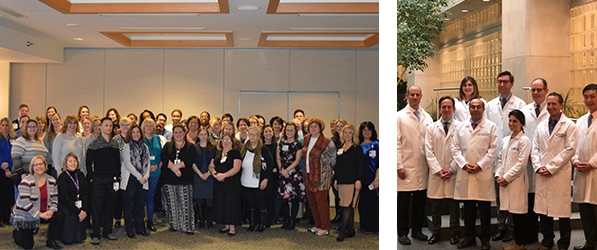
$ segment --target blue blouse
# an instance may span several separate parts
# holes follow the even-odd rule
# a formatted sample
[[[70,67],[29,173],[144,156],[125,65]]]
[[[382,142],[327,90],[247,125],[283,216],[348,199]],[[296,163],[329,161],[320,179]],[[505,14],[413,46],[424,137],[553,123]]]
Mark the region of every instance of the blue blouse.
[[[370,143],[361,143],[360,145],[362,149],[364,154],[366,167],[367,181],[363,183],[364,188],[365,187],[372,183],[375,178],[377,170],[379,166],[379,141],[374,141]]]
[[[0,137],[0,164],[7,162],[9,165],[7,169],[12,170],[13,163],[11,155],[12,148],[12,144],[11,143],[6,137],[2,137],[1,139]]]

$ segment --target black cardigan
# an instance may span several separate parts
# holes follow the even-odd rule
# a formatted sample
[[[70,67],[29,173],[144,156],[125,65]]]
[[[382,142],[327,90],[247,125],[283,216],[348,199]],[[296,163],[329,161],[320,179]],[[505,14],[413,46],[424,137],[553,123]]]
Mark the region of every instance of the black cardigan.
[[[276,165],[273,159],[272,153],[270,151],[268,147],[264,145],[262,149],[262,156],[265,161],[266,165],[266,169],[261,168],[260,175],[260,179],[259,183],[265,179],[268,179],[268,186],[270,185],[269,183],[271,180],[272,171],[275,166],[276,168]],[[241,169],[239,173],[242,173],[242,166]],[[242,160],[241,158],[241,163],[244,159],[244,156]]]
[[[68,171],[73,179],[71,179],[67,173],[67,171],[63,171],[58,178],[57,182],[58,190],[58,200],[60,206],[64,206],[70,211],[75,214],[79,214],[81,210],[86,211],[88,214],[90,205],[88,191],[88,185],[84,175],[81,171],[78,170],[74,172]],[[77,201],[77,190],[75,184],[72,180],[77,180],[78,177],[79,187],[79,198],[82,202],[82,209],[80,209],[75,206],[75,202]]]
[[[362,183],[364,179],[367,180],[366,175],[364,158],[362,148],[358,145],[356,145],[351,147],[341,155],[337,156],[337,160],[336,165],[334,169],[334,177],[338,184],[354,184],[357,180],[361,180]]]
[[[185,142],[185,145],[180,149],[179,158],[184,163],[185,167],[180,169],[181,177],[177,177],[172,170],[168,168],[169,161],[175,162],[176,157],[176,149],[174,140],[166,143],[162,149],[161,154],[161,161],[162,163],[160,179],[161,183],[165,184],[178,185],[193,185],[194,181],[194,172],[192,166],[197,156],[197,153],[193,144],[189,142]]]

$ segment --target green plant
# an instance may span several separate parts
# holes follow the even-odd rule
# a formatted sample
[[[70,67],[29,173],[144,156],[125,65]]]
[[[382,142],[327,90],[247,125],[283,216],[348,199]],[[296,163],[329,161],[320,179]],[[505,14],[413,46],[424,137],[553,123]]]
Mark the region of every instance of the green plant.
[[[573,104],[572,95],[571,89],[569,89],[564,97],[564,99],[562,111],[566,117],[571,118],[578,118],[582,116],[587,113],[587,110],[585,106],[581,106]],[[579,107],[574,107],[577,106]]]
[[[428,103],[426,108],[425,109],[429,114],[432,117],[433,121],[437,121],[439,119],[438,116],[438,106],[437,101],[438,103],[438,98],[432,98]]]

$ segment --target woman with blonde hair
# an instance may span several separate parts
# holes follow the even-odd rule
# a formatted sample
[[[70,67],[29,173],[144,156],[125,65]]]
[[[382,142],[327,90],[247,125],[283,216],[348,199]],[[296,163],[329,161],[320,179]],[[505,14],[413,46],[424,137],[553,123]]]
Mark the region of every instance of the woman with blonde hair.
[[[54,139],[52,147],[52,162],[57,163],[53,166],[58,177],[62,171],[63,167],[60,164],[68,153],[72,152],[76,154],[78,159],[80,160],[79,165],[84,169],[84,161],[85,163],[83,148],[84,150],[84,144],[83,139],[78,133],[79,130],[80,132],[79,123],[76,116],[72,115],[68,115],[65,119],[61,130],[59,135]]]
[[[79,160],[75,153],[69,152],[64,158],[62,164],[62,172],[59,176],[57,181],[58,191],[58,210],[64,213],[64,224],[69,226],[62,227],[62,231],[60,235],[60,240],[65,244],[82,243],[86,238],[86,226],[84,220],[88,217],[90,205],[89,196],[89,191],[85,175],[80,171]]]
[[[9,219],[12,205],[14,204],[14,186],[11,180],[13,168],[13,163],[11,155],[12,145],[11,141],[15,139],[15,133],[11,121],[8,117],[5,117],[0,120],[0,158],[1,170],[5,173],[0,176],[0,226],[2,226],[9,223]]]
[[[38,123],[38,137],[40,138],[44,138],[47,132],[46,130],[47,124],[46,118],[42,116],[39,116],[35,117],[35,119]]]

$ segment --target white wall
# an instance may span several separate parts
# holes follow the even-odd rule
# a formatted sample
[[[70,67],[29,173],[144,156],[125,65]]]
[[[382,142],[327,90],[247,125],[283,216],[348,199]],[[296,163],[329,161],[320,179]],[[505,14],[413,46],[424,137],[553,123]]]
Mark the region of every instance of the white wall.
[[[68,114],[75,114],[80,104],[89,106],[92,114],[103,116],[107,108],[116,107],[122,116],[131,113],[139,114],[144,109],[152,110],[155,114],[163,112],[169,116],[171,109],[182,108],[185,118],[207,109],[213,116],[229,112],[237,118],[239,111],[239,91],[289,92],[340,92],[340,117],[358,126],[362,121],[369,120],[378,125],[379,56],[377,50],[315,50],[291,49],[269,50],[209,49],[64,49],[64,63],[54,64],[34,64],[14,63],[11,67],[11,83],[10,116],[15,119],[19,104],[28,103],[31,116],[43,115],[47,106],[55,106],[63,117]],[[265,101],[253,104],[265,110],[272,104]],[[305,109],[307,117],[317,111]],[[289,107],[290,111],[301,107],[299,103],[296,107]],[[278,114],[285,118],[288,114]]]

